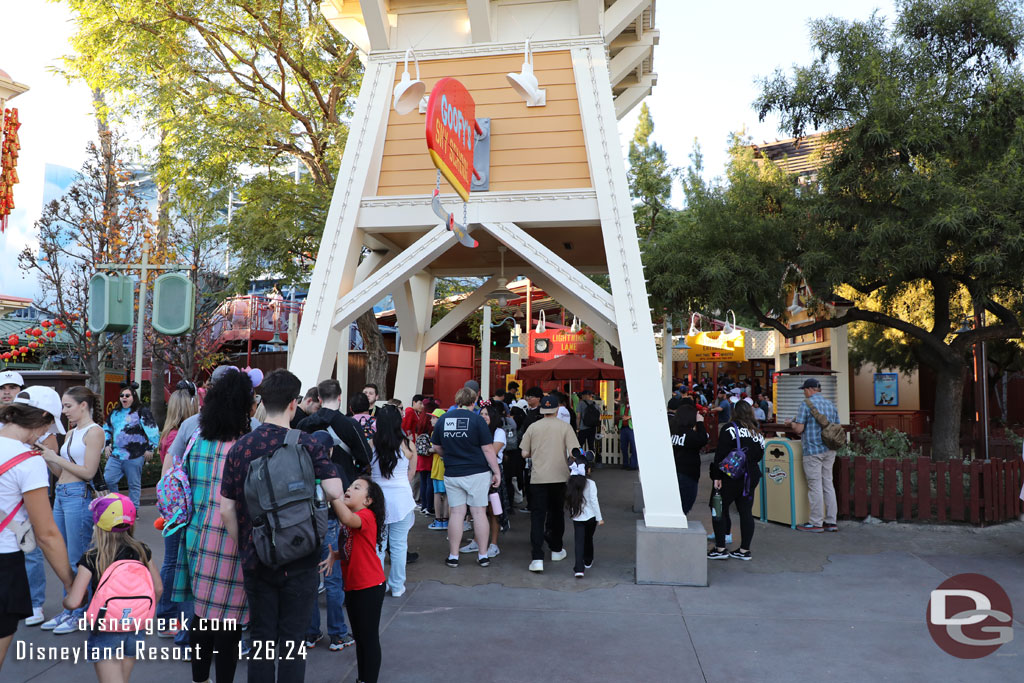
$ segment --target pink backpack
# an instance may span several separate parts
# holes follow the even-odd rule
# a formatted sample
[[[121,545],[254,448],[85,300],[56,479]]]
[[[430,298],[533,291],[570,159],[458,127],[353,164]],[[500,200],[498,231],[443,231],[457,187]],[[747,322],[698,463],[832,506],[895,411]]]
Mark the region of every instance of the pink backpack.
[[[187,465],[188,456],[196,441],[199,433],[198,428],[192,435],[187,443],[184,453],[180,461],[175,460],[169,469],[158,482],[156,487],[158,511],[165,520],[165,524],[162,530],[162,535],[166,537],[171,535],[189,523],[193,510],[192,493],[188,476]]]
[[[103,572],[86,612],[88,623],[96,630],[112,632],[130,632],[148,628],[148,624],[155,616],[155,590],[150,570],[144,563],[137,560],[118,560],[113,563]]]

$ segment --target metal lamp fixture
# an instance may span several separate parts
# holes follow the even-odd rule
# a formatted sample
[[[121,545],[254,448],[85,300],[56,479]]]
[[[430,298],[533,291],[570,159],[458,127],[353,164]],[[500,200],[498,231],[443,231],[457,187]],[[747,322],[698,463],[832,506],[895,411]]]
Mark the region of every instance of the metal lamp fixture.
[[[520,73],[507,73],[507,79],[517,94],[525,100],[528,107],[544,106],[546,102],[546,91],[539,87],[539,83],[533,71],[533,61],[530,40],[527,39],[525,45],[524,60]]]
[[[700,330],[697,326],[696,321],[699,321],[700,317],[700,313],[694,313],[691,315],[690,326],[687,336],[695,336],[700,334]]]
[[[498,287],[487,294],[487,300],[496,300],[500,307],[505,307],[510,299],[515,298],[517,295],[507,288],[507,280],[504,276],[504,257],[507,247],[499,244],[498,249],[501,259],[501,268],[500,275],[498,279]]]
[[[412,48],[406,50],[404,71],[400,82],[394,89],[393,98],[393,105],[396,112],[403,115],[414,111],[418,106],[426,91],[426,86],[420,79],[420,72],[417,58]],[[416,79],[411,81],[408,65],[410,54],[414,58],[416,69]]]
[[[577,316],[574,315],[572,324],[571,324],[569,332],[576,334],[580,332],[582,328],[582,326]]]
[[[539,334],[543,334],[546,330],[546,318],[544,310],[539,310],[539,316],[538,321],[535,329],[535,333]]]
[[[673,349],[686,350],[691,348],[686,342],[686,336],[682,335],[679,340],[676,344],[672,346]]]
[[[736,317],[734,311],[730,310],[727,311],[725,318],[725,324],[722,331],[723,336],[728,336],[733,334],[737,331],[736,326]],[[732,314],[732,322],[729,321],[729,314]]]
[[[521,329],[518,323],[514,326],[513,332],[510,339],[510,343],[506,347],[514,354],[518,354],[521,350],[527,348],[524,344],[520,342]]]

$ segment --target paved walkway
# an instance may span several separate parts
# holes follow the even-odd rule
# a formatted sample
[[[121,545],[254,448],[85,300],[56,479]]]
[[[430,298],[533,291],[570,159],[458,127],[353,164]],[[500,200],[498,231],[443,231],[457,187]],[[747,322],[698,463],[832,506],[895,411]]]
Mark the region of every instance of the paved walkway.
[[[571,532],[568,536],[570,559],[546,565],[544,575],[528,573],[528,514],[516,514],[511,531],[502,536],[502,554],[486,569],[469,562],[456,570],[444,567],[445,533],[427,530],[425,518],[419,517],[410,544],[422,554],[419,562],[409,567],[408,593],[398,599],[386,598],[382,621],[383,683],[459,683],[463,681],[591,683],[599,681],[892,681],[1019,680],[1024,654],[1024,522],[983,529],[961,526],[843,523],[839,534],[802,534],[779,525],[757,523],[751,563],[733,560],[710,563],[708,589],[633,585],[635,514],[630,510],[635,474],[609,468],[596,473],[606,525],[597,530],[595,566],[582,581],[572,578]],[[924,618],[930,591],[950,575],[979,572],[999,581],[1015,604],[1017,639],[983,660],[967,661],[948,656],[930,640]],[[91,665],[56,661],[19,661],[14,643],[0,681],[94,681]],[[355,682],[355,653],[351,648],[336,654],[321,646],[308,654],[307,682]],[[170,661],[138,662],[134,681],[191,681],[189,664]],[[22,626],[15,638],[33,646],[74,646],[82,643],[81,634],[57,636]],[[144,507],[138,535],[159,553],[163,547],[151,525],[156,510]],[[56,611],[60,596],[55,580],[48,587],[47,616]],[[706,505],[699,504],[692,515],[709,526]],[[149,638],[151,646],[169,646],[171,641]],[[708,481],[704,479],[699,501],[707,500]],[[244,662],[236,678],[244,681]]]

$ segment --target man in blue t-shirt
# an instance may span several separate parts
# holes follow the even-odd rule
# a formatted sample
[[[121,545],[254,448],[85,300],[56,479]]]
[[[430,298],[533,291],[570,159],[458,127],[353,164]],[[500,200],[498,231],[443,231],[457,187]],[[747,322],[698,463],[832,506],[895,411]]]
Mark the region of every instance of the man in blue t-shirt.
[[[457,391],[455,408],[444,414],[436,423],[432,438],[437,453],[441,455],[445,468],[444,482],[450,510],[448,532],[449,552],[446,564],[450,567],[457,567],[464,519],[468,505],[474,523],[474,535],[479,551],[477,563],[481,566],[489,566],[487,553],[489,528],[485,511],[490,487],[498,488],[501,478],[495,450],[493,433],[483,418],[469,410],[476,401],[477,393],[467,386]]]

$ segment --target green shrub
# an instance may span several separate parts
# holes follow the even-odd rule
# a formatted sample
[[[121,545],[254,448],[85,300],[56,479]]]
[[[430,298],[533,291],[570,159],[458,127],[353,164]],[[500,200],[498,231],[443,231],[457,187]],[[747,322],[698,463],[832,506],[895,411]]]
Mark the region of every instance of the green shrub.
[[[850,442],[838,451],[836,455],[845,456],[853,456],[860,455],[872,459],[895,458],[900,459],[920,456],[920,451],[912,448],[909,437],[903,432],[893,429],[879,430],[869,426],[856,429]]]

